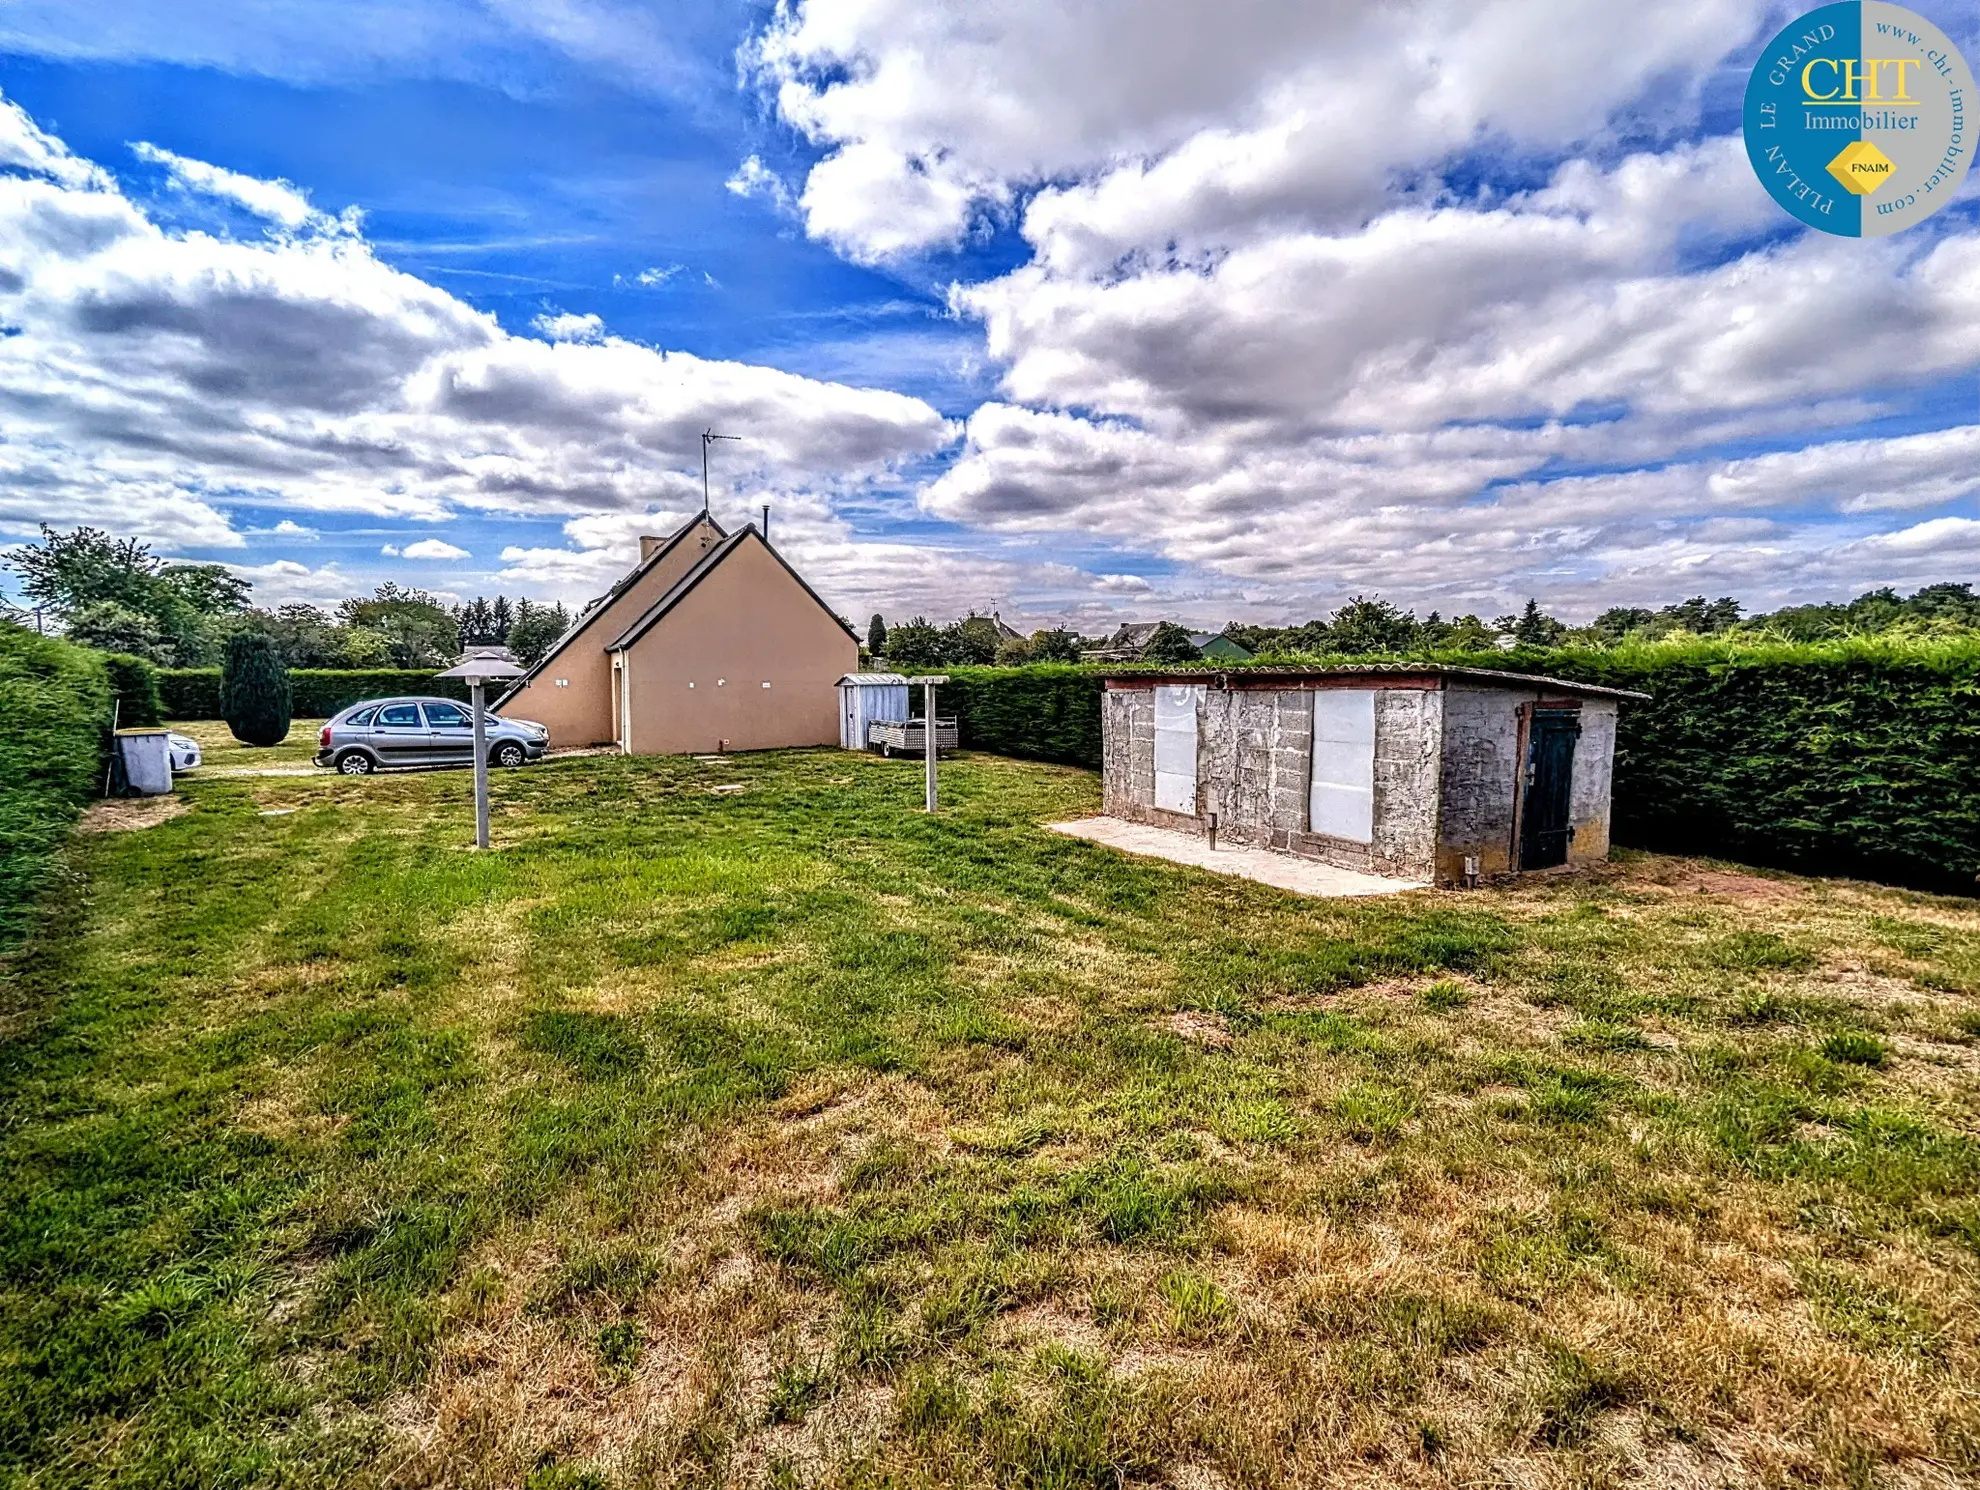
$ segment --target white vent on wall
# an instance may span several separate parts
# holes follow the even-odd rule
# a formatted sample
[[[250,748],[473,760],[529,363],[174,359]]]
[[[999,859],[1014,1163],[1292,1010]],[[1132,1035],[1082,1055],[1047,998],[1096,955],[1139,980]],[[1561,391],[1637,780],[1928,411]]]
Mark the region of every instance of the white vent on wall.
[[[1361,843],[1372,843],[1375,690],[1320,690],[1314,692],[1314,731],[1309,808],[1310,832]]]
[[[1197,761],[1198,751],[1197,706],[1204,689],[1199,685],[1158,686],[1155,690],[1155,805],[1160,809],[1194,816],[1197,811]]]

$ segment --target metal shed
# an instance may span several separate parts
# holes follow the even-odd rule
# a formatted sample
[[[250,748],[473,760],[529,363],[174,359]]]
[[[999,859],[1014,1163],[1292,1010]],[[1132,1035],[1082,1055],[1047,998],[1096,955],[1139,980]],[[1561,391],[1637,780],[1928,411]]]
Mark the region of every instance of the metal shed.
[[[1612,761],[1619,705],[1645,695],[1558,679],[1459,666],[1396,664],[1132,672],[1108,676],[1103,705],[1104,811],[1112,817],[1315,858],[1338,867],[1425,883],[1454,884],[1472,877],[1602,859],[1608,854]]]
[[[870,723],[886,721],[906,721],[909,717],[909,685],[906,676],[895,673],[853,673],[842,676],[838,683],[841,748],[860,750],[868,749]]]

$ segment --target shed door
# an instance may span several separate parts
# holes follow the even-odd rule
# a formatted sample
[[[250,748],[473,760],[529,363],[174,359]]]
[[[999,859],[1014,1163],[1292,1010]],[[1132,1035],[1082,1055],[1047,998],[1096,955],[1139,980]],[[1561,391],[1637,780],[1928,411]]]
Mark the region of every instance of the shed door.
[[[1376,691],[1322,689],[1314,692],[1314,724],[1309,809],[1310,832],[1360,843],[1372,843]]]
[[[1160,809],[1194,816],[1197,811],[1197,759],[1198,751],[1197,704],[1203,690],[1198,686],[1158,686],[1155,691],[1155,805]]]
[[[1568,711],[1536,710],[1532,717],[1521,821],[1521,869],[1538,869],[1565,863],[1573,830],[1569,819],[1574,749],[1582,729],[1576,714]]]

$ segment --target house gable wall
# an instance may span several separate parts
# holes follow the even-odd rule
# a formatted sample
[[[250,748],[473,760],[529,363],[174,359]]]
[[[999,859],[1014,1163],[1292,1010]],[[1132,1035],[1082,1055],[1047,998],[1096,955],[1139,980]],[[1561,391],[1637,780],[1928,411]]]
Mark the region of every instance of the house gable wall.
[[[545,725],[554,748],[611,744],[616,738],[610,656],[604,648],[679,581],[722,537],[712,525],[702,521],[622,592],[593,614],[582,631],[504,702],[504,711]]]
[[[731,751],[837,744],[839,737],[837,680],[858,667],[858,643],[752,532],[624,651],[629,682],[630,752],[650,754],[713,752],[725,741]]]

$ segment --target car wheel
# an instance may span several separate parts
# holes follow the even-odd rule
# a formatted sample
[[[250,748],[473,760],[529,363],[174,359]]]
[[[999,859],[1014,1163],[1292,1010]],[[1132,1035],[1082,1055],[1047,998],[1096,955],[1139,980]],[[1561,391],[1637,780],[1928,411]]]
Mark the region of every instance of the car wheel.
[[[496,747],[492,754],[492,761],[496,766],[504,768],[513,768],[523,766],[525,759],[525,752],[522,746],[513,742],[504,742]]]
[[[360,776],[372,773],[375,768],[372,759],[361,751],[350,751],[337,758],[335,765],[339,773],[351,776]]]

